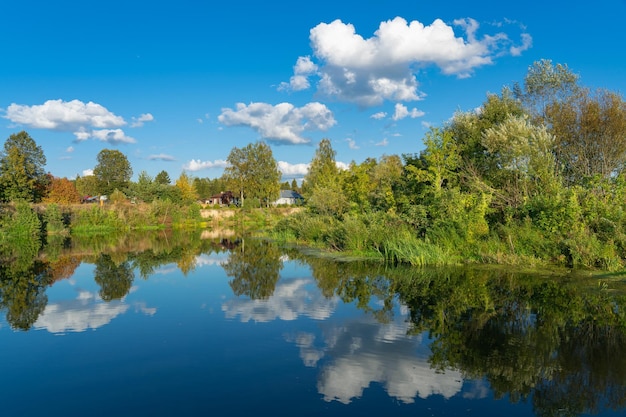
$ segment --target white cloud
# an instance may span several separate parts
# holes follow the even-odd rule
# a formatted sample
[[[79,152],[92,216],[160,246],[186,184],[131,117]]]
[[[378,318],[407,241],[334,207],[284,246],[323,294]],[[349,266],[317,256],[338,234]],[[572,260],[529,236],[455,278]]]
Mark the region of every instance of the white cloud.
[[[99,140],[105,142],[115,145],[122,143],[126,143],[127,144],[132,143],[136,143],[135,139],[131,137],[126,135],[122,129],[104,129],[100,130],[93,130],[91,133],[91,137]]]
[[[257,131],[266,140],[279,143],[296,144],[303,144],[311,141],[301,135],[306,131],[319,130],[324,131],[336,124],[333,114],[325,105],[317,102],[309,103],[302,107],[298,108],[289,103],[282,103],[275,105],[257,102],[248,104],[238,103],[235,110],[228,108],[224,108],[218,118],[219,122],[227,126],[247,126]]]
[[[316,64],[311,59],[309,55],[304,57],[299,57],[294,68],[294,75],[290,79],[289,83],[282,82],[279,86],[278,90],[284,90],[299,91],[307,89],[310,87],[308,76],[316,73],[318,68]]]
[[[348,138],[344,139],[348,142],[348,145],[350,149],[355,150],[359,149],[360,147],[357,145],[355,140],[350,138]]]
[[[148,156],[148,160],[152,160],[169,161],[175,161],[175,159],[173,156],[166,154],[160,153],[162,154],[153,154]]]
[[[388,142],[387,138],[384,138],[381,142],[375,143],[375,146],[387,146],[389,142]]]
[[[93,169],[87,169],[82,171],[82,174],[85,178],[87,176],[91,176],[95,175],[93,173]]]
[[[344,171],[349,169],[349,164],[344,162],[338,161],[336,161],[336,165],[340,170],[344,170]]]
[[[30,106],[26,105],[12,104],[7,108],[6,113],[3,117],[8,119],[15,123],[34,128],[73,132],[78,143],[92,138],[115,145],[122,143],[136,143],[135,139],[126,135],[120,127],[127,124],[123,117],[116,115],[101,105],[93,102],[85,103],[79,100],[64,101],[60,99],[56,100],[49,100],[42,104]],[[133,127],[140,126],[145,122],[153,120],[153,115],[146,113],[137,118],[133,118]]]
[[[513,56],[520,56],[522,52],[528,49],[532,46],[532,38],[529,34],[525,33],[521,34],[522,40],[522,45],[520,46],[511,46],[510,49],[510,54]]]
[[[353,102],[363,106],[380,105],[384,100],[411,101],[422,99],[424,95],[418,89],[419,85],[415,74],[421,67],[436,66],[445,74],[463,78],[471,75],[476,68],[493,63],[494,58],[507,52],[514,56],[531,46],[530,35],[522,34],[522,46],[516,46],[505,33],[477,36],[479,25],[474,19],[458,19],[450,26],[438,18],[429,25],[416,21],[408,22],[400,17],[380,23],[379,27],[372,37],[366,38],[357,33],[355,27],[340,20],[319,24],[310,30],[310,39],[314,56],[318,62],[314,62],[310,57],[300,57],[294,68],[294,75],[289,84],[291,88],[308,86],[310,75],[318,76],[318,91],[343,101]],[[454,26],[461,29],[463,34],[456,36]]]
[[[101,105],[93,102],[84,103],[78,100],[73,100],[67,102],[60,100],[48,100],[44,104],[29,106],[25,105],[11,104],[7,109],[5,117],[13,122],[34,128],[49,129],[63,131],[75,131],[82,127],[107,128],[119,127],[126,124],[123,118],[114,114]]]
[[[369,117],[374,119],[378,120],[383,119],[387,116],[387,113],[385,112],[378,112],[374,114]]]
[[[75,150],[74,147],[70,146],[67,149],[66,147],[66,152],[69,153],[75,152],[73,151]]]
[[[393,120],[396,121],[406,118],[406,117],[415,118],[424,116],[425,113],[415,108],[413,108],[410,112],[407,107],[402,104],[398,103],[395,106],[395,111],[392,117]]]
[[[296,164],[291,164],[287,162],[283,161],[277,161],[278,167],[282,174],[286,178],[301,178],[305,176],[308,172],[309,164],[302,163]]]
[[[144,113],[146,114],[141,114],[138,118],[132,117],[133,121],[130,127],[141,127],[143,126],[145,122],[149,122],[154,120],[154,119],[153,115],[149,113]]]
[[[183,165],[183,169],[187,171],[198,171],[207,169],[218,168],[224,168],[228,166],[228,162],[224,160],[206,161],[196,160],[192,159],[192,160]]]

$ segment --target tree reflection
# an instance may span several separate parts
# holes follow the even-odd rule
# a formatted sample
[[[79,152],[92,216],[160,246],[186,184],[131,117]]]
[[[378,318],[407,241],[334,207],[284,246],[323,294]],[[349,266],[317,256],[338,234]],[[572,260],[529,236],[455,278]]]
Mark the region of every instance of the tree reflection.
[[[95,282],[99,284],[101,288],[99,293],[101,298],[105,301],[109,301],[122,298],[130,291],[134,278],[134,274],[129,262],[127,261],[116,264],[108,254],[103,254],[96,260],[96,265],[94,278]]]
[[[49,283],[46,273],[46,263],[32,260],[30,264],[25,264],[23,259],[16,263],[0,263],[0,309],[6,309],[6,318],[12,329],[26,330],[30,329],[47,305],[47,298],[45,291]]]
[[[619,409],[626,403],[626,356],[622,353],[626,340],[626,329],[624,317],[625,299],[598,291],[591,292],[574,284],[554,278],[546,279],[502,273],[497,274],[465,272],[438,277],[424,278],[418,284],[401,286],[400,297],[410,308],[412,322],[416,330],[430,330],[436,338],[432,345],[431,363],[439,369],[454,368],[473,378],[487,378],[497,399],[507,395],[512,402],[532,397],[536,413],[541,416],[574,415],[585,412],[599,412],[605,407]]]
[[[230,251],[227,263],[223,265],[226,274],[233,279],[228,283],[236,296],[245,295],[253,299],[268,299],[273,293],[277,282],[280,277],[280,271],[283,265],[280,258],[281,254],[277,245],[269,241],[256,239],[248,239],[241,241],[240,245]]]
[[[534,274],[511,273],[502,270],[461,268],[448,269],[384,268],[379,265],[354,262],[335,262],[318,258],[305,258],[323,294],[328,297],[338,295],[345,302],[353,302],[382,322],[389,320],[394,298],[408,309],[409,333],[418,334],[427,333],[432,338],[430,364],[441,373],[451,369],[459,370],[468,378],[488,381],[496,398],[508,397],[510,401],[531,400],[538,416],[573,416],[585,413],[598,413],[607,408],[618,410],[626,406],[626,354],[622,351],[626,345],[626,299],[621,292],[604,290],[593,281],[594,286],[588,285],[589,281],[555,275],[544,277]]]

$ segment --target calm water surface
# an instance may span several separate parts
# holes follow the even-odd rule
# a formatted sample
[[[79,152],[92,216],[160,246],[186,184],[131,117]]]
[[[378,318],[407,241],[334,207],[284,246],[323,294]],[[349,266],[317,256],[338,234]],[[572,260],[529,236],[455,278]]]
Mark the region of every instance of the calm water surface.
[[[622,302],[606,297],[595,282],[584,291],[600,298],[576,298],[581,285],[531,278],[518,280],[509,274],[417,272],[384,269],[379,266],[340,263],[285,254],[268,243],[247,240],[184,252],[136,251],[124,254],[60,255],[55,260],[71,266],[37,261],[18,268],[3,264],[0,330],[0,389],[2,416],[170,416],[185,415],[242,416],[246,415],[303,416],[531,416],[626,415],[626,367]],[[583,315],[601,298],[607,314],[593,320]]]

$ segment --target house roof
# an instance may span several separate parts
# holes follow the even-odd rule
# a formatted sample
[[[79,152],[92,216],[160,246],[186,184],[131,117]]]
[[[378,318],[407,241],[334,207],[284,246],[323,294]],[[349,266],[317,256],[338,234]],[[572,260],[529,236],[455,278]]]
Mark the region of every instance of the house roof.
[[[291,190],[280,190],[280,198],[288,198],[299,199],[303,199],[303,198],[300,194],[295,191]]]

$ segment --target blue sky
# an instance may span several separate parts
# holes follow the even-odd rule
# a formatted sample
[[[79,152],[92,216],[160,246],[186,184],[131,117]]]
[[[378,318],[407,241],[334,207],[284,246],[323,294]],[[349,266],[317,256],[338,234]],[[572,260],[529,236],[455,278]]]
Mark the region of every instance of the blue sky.
[[[419,152],[428,126],[440,126],[456,112],[478,108],[488,92],[499,93],[504,85],[522,81],[530,64],[542,58],[565,64],[580,75],[582,85],[626,92],[626,32],[623,28],[626,0],[572,1],[565,3],[530,0],[525,2],[411,1],[373,1],[347,2],[322,0],[312,3],[243,0],[236,2],[109,0],[105,2],[21,0],[4,2],[0,16],[0,123],[3,141],[13,133],[26,130],[45,151],[48,171],[56,176],[72,178],[93,170],[100,149],[118,149],[128,157],[136,177],[142,170],[153,176],[165,169],[173,180],[184,170],[193,177],[220,177],[230,150],[261,139],[270,145],[286,180],[303,176],[321,138],[330,138],[339,163],[362,162],[366,157]]]

